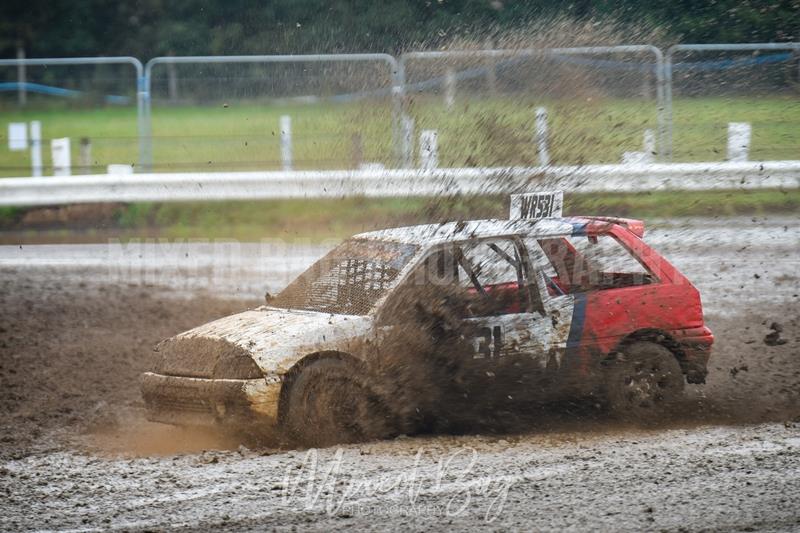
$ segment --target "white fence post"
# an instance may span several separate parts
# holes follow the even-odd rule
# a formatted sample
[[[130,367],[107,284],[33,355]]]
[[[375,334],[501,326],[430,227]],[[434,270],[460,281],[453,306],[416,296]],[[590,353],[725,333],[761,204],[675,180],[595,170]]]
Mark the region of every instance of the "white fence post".
[[[427,170],[432,170],[438,168],[438,134],[436,130],[422,130],[420,134],[419,144],[420,160],[420,168]]]
[[[448,110],[452,108],[455,103],[456,81],[455,71],[451,68],[446,70],[445,79],[445,88],[444,93],[445,105]]]
[[[642,151],[624,152],[622,158],[622,164],[649,164],[654,163],[655,158],[654,157],[656,148],[655,145],[655,136],[654,131],[650,129],[644,130],[643,138]]]
[[[645,129],[643,137],[643,150],[648,162],[653,162],[656,151],[656,147],[655,134],[652,129]]]
[[[749,123],[728,123],[727,157],[728,161],[737,162],[744,162],[748,161],[749,149],[751,134],[751,127]]]
[[[8,146],[10,151],[25,151],[28,147],[28,133],[27,135],[28,126],[25,122],[13,122],[8,124]]]
[[[280,140],[282,165],[283,170],[292,170],[292,151],[291,128],[291,117],[287,115],[282,115],[280,118]]]
[[[41,132],[41,121],[30,121],[30,128],[31,152],[32,174],[33,177],[38,177],[42,176],[42,171],[43,163],[42,165]]]
[[[132,165],[128,164],[108,164],[107,167],[107,175],[131,175],[134,173],[134,169]]]
[[[403,159],[402,164],[403,168],[413,168],[413,147],[414,125],[414,119],[404,113],[401,117],[401,135]]]
[[[71,163],[70,142],[70,138],[51,139],[51,151],[53,166],[53,172],[54,176],[71,176]]]
[[[536,139],[539,162],[541,166],[548,166],[550,163],[549,153],[547,143],[548,128],[547,121],[548,117],[546,108],[542,107],[536,108]]]

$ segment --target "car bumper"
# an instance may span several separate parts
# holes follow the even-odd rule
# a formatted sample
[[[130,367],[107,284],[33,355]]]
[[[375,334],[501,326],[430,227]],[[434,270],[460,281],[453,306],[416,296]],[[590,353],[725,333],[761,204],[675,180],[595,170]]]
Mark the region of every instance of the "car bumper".
[[[164,375],[148,372],[141,376],[141,389],[149,420],[179,425],[245,425],[257,424],[261,427],[276,425],[278,401],[281,387],[281,381],[271,382],[264,378],[243,380],[235,379],[210,379]]]
[[[704,327],[681,330],[673,332],[676,339],[679,343],[684,354],[682,365],[688,383],[705,383],[708,371],[707,367],[714,339],[712,332],[707,327],[703,326]]]

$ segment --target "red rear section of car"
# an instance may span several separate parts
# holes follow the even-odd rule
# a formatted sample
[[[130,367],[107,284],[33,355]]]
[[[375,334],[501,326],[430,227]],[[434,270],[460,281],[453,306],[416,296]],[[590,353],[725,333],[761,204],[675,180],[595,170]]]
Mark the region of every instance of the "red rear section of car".
[[[690,383],[701,383],[705,381],[707,363],[713,341],[713,334],[704,324],[699,292],[684,275],[641,239],[644,227],[639,221],[592,218],[583,230],[590,239],[594,235],[612,235],[649,273],[645,284],[629,284],[622,273],[619,279],[610,279],[611,288],[574,292],[575,306],[567,348],[581,373],[591,371],[597,364],[621,348],[626,342],[643,339],[652,340],[666,346],[676,355]]]

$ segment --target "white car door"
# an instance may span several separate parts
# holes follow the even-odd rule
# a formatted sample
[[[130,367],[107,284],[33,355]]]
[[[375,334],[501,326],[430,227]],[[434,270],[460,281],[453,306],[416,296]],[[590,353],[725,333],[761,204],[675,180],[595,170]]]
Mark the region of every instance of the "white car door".
[[[548,362],[550,370],[561,370],[567,350],[574,347],[569,344],[575,344],[580,339],[570,339],[570,335],[575,333],[573,326],[573,320],[575,316],[576,297],[563,291],[558,283],[559,274],[542,249],[540,244],[560,241],[560,239],[548,239],[524,238],[523,242],[526,250],[530,267],[530,283],[536,286],[541,297],[543,310],[550,319],[552,327],[540,333],[545,336],[551,356]]]
[[[458,268],[457,282],[470,292],[475,301],[468,316],[463,319],[462,335],[472,347],[471,364],[475,371],[491,377],[503,377],[514,380],[534,381],[534,376],[560,363],[560,354],[552,349],[558,326],[542,303],[540,288],[530,276],[530,269],[524,248],[514,238],[493,238],[458,244],[454,255]]]

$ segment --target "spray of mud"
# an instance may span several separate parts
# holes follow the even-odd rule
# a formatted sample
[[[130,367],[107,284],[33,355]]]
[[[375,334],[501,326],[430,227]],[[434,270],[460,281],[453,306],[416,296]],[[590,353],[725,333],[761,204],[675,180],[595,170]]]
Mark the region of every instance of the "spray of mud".
[[[0,393],[1,458],[21,457],[38,451],[78,446],[105,453],[166,454],[254,445],[253,440],[234,433],[175,428],[145,421],[138,376],[157,362],[151,347],[165,338],[209,320],[241,310],[249,304],[200,297],[189,299],[170,297],[168,292],[104,286],[99,291],[53,278],[51,283],[32,282],[24,273],[5,271],[2,291]],[[410,295],[404,302],[418,301],[420,305],[398,308],[395,320],[406,324],[375,355],[375,386],[392,399],[399,419],[397,433],[438,432],[536,431],[549,433],[622,431],[630,427],[587,405],[539,405],[523,411],[506,409],[497,399],[481,399],[482,390],[464,381],[458,365],[466,347],[455,338],[446,350],[434,350],[435,340],[448,336],[458,294],[439,293],[434,299]],[[793,420],[800,416],[800,363],[796,348],[800,338],[800,318],[792,304],[763,300],[721,316],[706,317],[717,338],[709,368],[708,384],[687,387],[687,397],[670,419],[661,420],[658,427],[677,427],[708,423],[740,423]],[[771,327],[776,320],[780,325],[778,336]]]
[[[5,276],[2,297],[2,369],[1,455],[9,457],[21,456],[89,431],[96,447],[112,452],[169,453],[236,446],[240,439],[235,435],[176,429],[142,421],[138,375],[153,365],[150,348],[161,340],[206,321],[244,308],[243,304],[200,298],[188,301],[158,297],[147,291],[107,287],[98,292],[62,285],[55,275],[50,286],[35,285],[18,272]],[[453,102],[445,102],[444,82],[433,88],[408,91],[401,106],[418,128],[440,129],[441,166],[500,166],[537,164],[541,158],[531,140],[536,106],[546,106],[551,120],[551,163],[617,162],[623,151],[640,148],[643,130],[655,124],[654,84],[647,76],[605,72],[565,58],[528,58],[511,54],[507,60],[488,61],[480,56],[408,65],[408,84],[478,68],[481,76],[459,78]],[[502,399],[466,381],[459,362],[468,348],[453,333],[453,310],[459,307],[459,294],[409,295],[391,318],[401,325],[382,347],[370,369],[380,394],[391,399],[400,432],[518,431],[533,428],[583,428],[587,419],[596,430],[618,423],[599,421],[595,407],[575,404],[511,411]],[[708,421],[745,422],[794,418],[799,415],[800,365],[796,348],[800,333],[796,308],[763,301],[725,317],[711,317],[710,324],[717,336],[708,385],[690,388],[688,399],[665,425],[703,423]],[[665,44],[658,28],[624,26],[608,22],[556,19],[510,33],[490,29],[484,34],[457,35],[431,43],[418,43],[413,49],[473,50],[490,46],[509,50],[640,43]],[[430,202],[420,217],[432,222],[462,220],[496,212],[497,184],[476,198],[444,197]],[[788,343],[763,340],[778,330],[768,326],[780,321],[779,337]],[[363,122],[378,110],[365,104]],[[627,57],[616,61],[643,61],[643,57]],[[106,413],[125,414],[103,421]],[[528,186],[536,188],[535,175]]]
[[[531,49],[652,43],[664,48],[670,46],[659,27],[621,25],[612,21],[556,19],[536,23],[515,32],[489,30],[481,34],[469,33],[437,38],[435,42],[414,44],[410,49],[473,50],[474,55],[408,62],[406,73],[409,89],[402,107],[417,129],[432,128],[439,132],[440,166],[535,166],[542,160],[532,139],[535,109],[546,106],[550,120],[550,163],[561,164],[618,162],[625,150],[640,150],[643,131],[656,128],[655,79],[636,66],[654,60],[648,54],[587,56],[598,61],[573,61],[569,56],[531,57],[524,52]],[[376,359],[376,381],[397,408],[403,431],[515,431],[567,425],[573,420],[625,427],[626,422],[611,419],[593,402],[530,405],[523,410],[507,408],[501,396],[485,394],[486,388],[465,383],[461,363],[472,348],[447,335],[456,296],[438,293],[408,295],[393,318],[400,324]],[[658,427],[715,422],[732,423],[796,419],[800,414],[798,359],[795,352],[770,340],[775,331],[766,329],[777,312],[768,301],[733,317],[707,317],[717,337],[708,385],[688,387],[686,399],[675,406],[673,412],[652,424]],[[492,194],[507,186],[502,177],[477,197],[452,196],[431,200],[425,210],[425,219],[435,223],[479,218],[497,210]],[[786,308],[779,334],[783,340],[797,332],[797,312]],[[488,48],[510,50],[506,57],[489,59],[476,51]],[[606,70],[611,60],[628,69]],[[536,175],[522,188],[537,189]],[[440,84],[421,83],[436,78]],[[715,295],[703,295],[707,302]]]
[[[547,109],[549,125],[549,162],[556,164],[578,164],[588,162],[616,162],[625,150],[640,149],[644,129],[655,127],[656,111],[655,97],[656,85],[653,75],[638,66],[654,60],[646,52],[626,54],[545,54],[544,50],[642,43],[668,45],[659,29],[645,25],[623,25],[611,20],[577,21],[566,17],[529,23],[526,27],[511,31],[488,28],[483,33],[466,32],[415,45],[412,50],[431,49],[460,54],[442,57],[410,59],[406,65],[407,90],[403,110],[417,128],[438,130],[441,166],[533,166],[541,161],[534,138],[536,112],[539,107]],[[504,51],[501,55],[489,57],[479,52],[488,48]]]
[[[800,318],[789,304],[763,304],[745,313],[732,316],[707,318],[717,337],[709,367],[710,373],[706,384],[687,386],[682,397],[671,403],[669,410],[647,418],[631,418],[622,413],[609,411],[602,395],[553,401],[535,391],[552,389],[552,383],[543,383],[526,375],[519,366],[512,363],[495,365],[489,373],[476,377],[466,361],[471,360],[474,349],[458,332],[456,310],[468,303],[466,298],[437,291],[410,296],[404,301],[394,330],[378,353],[373,353],[373,383],[391,403],[399,423],[396,433],[508,433],[577,431],[598,433],[689,427],[707,424],[737,424],[800,420],[800,364],[796,349],[788,346],[800,337]],[[783,324],[770,324],[766,316],[784,315]]]
[[[114,421],[104,423],[96,421],[89,425],[79,441],[89,449],[108,455],[156,456],[174,455],[181,453],[198,453],[209,450],[235,450],[241,445],[242,439],[239,435],[209,427],[195,427],[175,426],[151,422],[144,419],[140,410],[119,408],[114,414]]]

